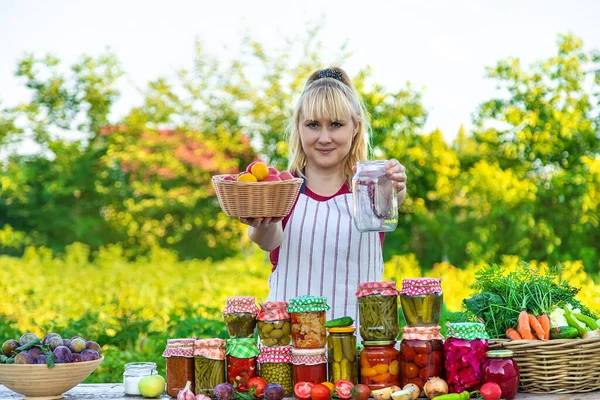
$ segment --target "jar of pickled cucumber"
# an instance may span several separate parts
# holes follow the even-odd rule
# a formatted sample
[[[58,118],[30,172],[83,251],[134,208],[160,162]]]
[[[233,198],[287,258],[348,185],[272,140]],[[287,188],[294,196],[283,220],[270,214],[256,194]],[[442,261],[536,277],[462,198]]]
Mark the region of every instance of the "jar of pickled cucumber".
[[[372,390],[382,389],[392,386],[399,386],[400,381],[399,376],[400,371],[399,366],[399,353],[395,346],[396,340],[391,340],[387,341],[363,341],[364,348],[360,351],[361,379],[361,383],[367,385]]]
[[[225,340],[219,339],[201,339],[195,341],[194,348],[195,370],[195,393],[213,397],[213,390],[218,384],[226,382],[226,370],[225,366],[226,352],[226,344]]]
[[[482,367],[487,358],[487,353],[489,349],[488,341],[489,337],[485,329],[485,325],[481,323],[448,323],[447,337],[444,343],[444,353],[447,381],[450,393],[459,393],[463,391],[472,391],[479,390],[482,384]]]
[[[261,308],[257,316],[258,324],[258,332],[262,346],[269,347],[276,347],[289,346],[291,343],[291,320],[290,315],[287,310],[288,302],[267,302],[261,305]]]
[[[399,332],[398,317],[398,292],[393,281],[385,282],[367,282],[359,284],[356,294],[359,308],[359,322],[360,334],[363,340],[368,341],[396,340]]]
[[[350,381],[354,384],[358,384],[357,367],[357,355],[356,338],[355,334],[356,328],[352,327],[334,327],[328,329],[328,338],[327,342],[328,354],[328,369],[330,382],[334,383],[341,379]]]
[[[407,326],[437,326],[439,323],[443,299],[442,293],[441,280],[433,278],[415,278],[413,279],[407,279],[403,280],[400,296],[402,311],[406,321]]]
[[[326,320],[326,311],[330,309],[325,297],[318,297],[306,295],[290,299],[288,307],[288,311],[291,315],[292,329],[292,336],[293,346],[297,348],[324,348],[326,345],[326,330],[325,326]]]
[[[435,376],[445,379],[443,340],[439,326],[431,327],[411,327],[405,326],[403,329],[403,334],[400,346],[400,356],[401,386],[411,383],[416,385],[422,390],[428,379]]]
[[[293,395],[293,389],[294,385],[293,378],[293,373],[291,361],[291,346],[285,346],[283,347],[261,347],[258,359],[260,366],[260,376],[269,383],[279,384],[284,388],[285,394],[288,397]]]
[[[291,359],[293,367],[294,383],[303,382],[311,382],[315,384],[321,383],[327,380],[327,365],[326,350],[325,348],[315,349],[304,349],[292,348]]]
[[[235,339],[228,339],[226,343],[227,365],[227,372],[228,382],[236,387],[238,391],[243,392],[248,391],[248,381],[258,375],[258,371],[256,358],[259,354],[257,342],[255,338],[237,338]]]
[[[242,338],[254,336],[254,332],[256,325],[256,317],[259,311],[259,310],[255,303],[255,298],[252,296],[235,296],[227,299],[226,307],[222,313],[227,327],[228,332],[231,338]]]
[[[195,387],[194,383],[195,379],[194,350],[195,339],[189,338],[187,339],[171,339],[167,340],[167,345],[163,353],[166,363],[166,391],[169,396],[173,397],[177,397],[179,391],[183,389],[188,381],[192,382],[190,390],[194,391]]]

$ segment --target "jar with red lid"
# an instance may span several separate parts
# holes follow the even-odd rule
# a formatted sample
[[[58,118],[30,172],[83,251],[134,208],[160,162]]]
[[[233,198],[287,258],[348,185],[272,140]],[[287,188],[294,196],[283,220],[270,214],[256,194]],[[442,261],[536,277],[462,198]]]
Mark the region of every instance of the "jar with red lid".
[[[363,348],[360,353],[361,375],[360,383],[367,385],[371,390],[375,390],[385,388],[394,385],[398,386],[400,381],[399,376],[399,353],[395,346],[396,341],[392,340],[390,341],[363,341]]]
[[[513,358],[513,352],[510,350],[494,350],[486,352],[487,360],[483,363],[482,370],[483,383],[491,382],[495,382],[501,387],[502,393],[501,398],[506,399],[511,399],[515,398],[518,390],[519,382],[519,369],[517,364]]]
[[[195,339],[190,338],[188,339],[171,339],[167,340],[167,345],[163,353],[166,363],[166,391],[169,396],[174,397],[185,387],[187,382],[191,381],[191,391],[195,392],[195,378],[194,345]]]
[[[321,383],[327,381],[327,365],[326,350],[325,348],[317,349],[304,349],[292,348],[291,357],[293,368],[294,383],[303,382],[311,382],[315,384]]]
[[[366,341],[377,341],[396,340],[399,331],[398,322],[398,293],[395,282],[389,281],[387,282],[365,282],[358,285],[358,289],[356,293],[359,311],[359,329],[362,339]]]
[[[436,377],[445,378],[443,338],[439,332],[441,327],[437,326],[435,327],[403,327],[403,335],[400,347],[400,357],[401,385],[402,387],[409,383],[415,384],[422,390],[425,383],[431,377]]]
[[[276,347],[289,346],[291,343],[291,317],[287,310],[288,302],[266,302],[260,305],[260,310],[257,316],[258,324],[258,332],[262,346],[269,347]]]
[[[440,319],[443,299],[441,283],[441,279],[429,278],[416,278],[412,279],[407,279],[403,280],[402,287],[400,294],[400,299],[402,310],[407,326],[438,326]]]
[[[218,384],[226,382],[226,370],[225,366],[226,352],[225,350],[226,344],[225,340],[216,338],[214,339],[199,339],[195,341],[194,346],[195,372],[195,394],[203,394],[212,398],[214,389]]]
[[[255,303],[255,298],[252,296],[237,296],[226,299],[226,306],[222,314],[224,318],[229,335],[232,338],[242,338],[253,337],[256,325],[256,317],[259,311],[259,310]]]
[[[444,353],[447,381],[450,393],[460,393],[463,391],[472,391],[479,390],[482,384],[482,379],[481,368],[486,358],[486,354],[489,348],[488,341],[488,335],[485,329],[485,325],[480,323],[447,323],[448,328],[447,337],[444,343]]]
[[[258,371],[256,358],[259,354],[256,338],[239,338],[237,339],[228,339],[226,348],[227,358],[227,375],[229,383],[236,386],[237,390],[241,392],[248,392],[248,381],[258,375]]]
[[[326,311],[330,309],[325,297],[319,297],[306,295],[290,299],[289,301],[288,310],[291,316],[292,328],[292,340],[294,348],[305,348],[303,349],[316,348],[318,349],[326,347],[326,330],[325,326],[326,320]]]
[[[286,396],[293,396],[293,371],[291,363],[291,346],[285,346],[283,347],[260,347],[260,354],[257,360],[260,366],[260,376],[268,383],[280,384],[283,388]]]

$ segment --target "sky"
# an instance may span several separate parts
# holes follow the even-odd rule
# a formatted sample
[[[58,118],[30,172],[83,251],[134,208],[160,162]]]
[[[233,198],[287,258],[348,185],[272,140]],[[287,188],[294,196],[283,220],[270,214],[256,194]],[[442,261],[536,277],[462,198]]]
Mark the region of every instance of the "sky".
[[[555,55],[558,33],[572,33],[583,39],[586,49],[600,49],[600,1],[511,0],[499,1],[382,1],[378,0],[316,1],[251,1],[105,0],[101,2],[56,0],[48,1],[0,0],[0,100],[5,107],[28,100],[28,93],[14,76],[17,60],[27,52],[41,56],[49,52],[68,63],[75,62],[82,54],[99,55],[109,48],[118,58],[127,76],[118,83],[122,94],[111,115],[111,120],[116,121],[142,100],[140,90],[149,81],[160,76],[172,77],[178,68],[190,66],[194,55],[194,40],[199,39],[208,53],[220,61],[226,62],[238,56],[242,37],[249,35],[264,44],[268,52],[282,47],[286,38],[303,37],[308,26],[322,25],[319,38],[324,44],[322,59],[331,62],[344,42],[353,55],[340,65],[352,75],[365,66],[373,68],[373,80],[391,91],[400,90],[410,81],[414,88],[423,91],[423,102],[430,112],[425,132],[439,128],[449,142],[454,138],[461,124],[470,127],[471,115],[478,105],[494,96],[496,83],[485,78],[485,68],[507,57],[518,57],[526,65]],[[18,151],[26,151],[32,143],[23,143]]]

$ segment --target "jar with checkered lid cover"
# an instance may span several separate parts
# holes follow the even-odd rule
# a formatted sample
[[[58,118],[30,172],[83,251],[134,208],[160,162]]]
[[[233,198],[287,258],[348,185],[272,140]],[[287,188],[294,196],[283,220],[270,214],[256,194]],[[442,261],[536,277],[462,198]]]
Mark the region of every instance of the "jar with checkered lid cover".
[[[401,306],[407,326],[437,326],[439,323],[443,300],[442,288],[440,279],[430,278],[415,278],[403,280],[400,295]]]
[[[260,367],[260,376],[265,379],[269,383],[275,383],[281,385],[284,389],[286,396],[291,396],[293,393],[293,372],[291,362],[291,346],[284,346],[282,347],[261,347],[258,359]]]
[[[267,302],[260,305],[261,309],[257,317],[258,322],[257,324],[258,332],[262,345],[266,347],[276,347],[289,346],[292,340],[291,333],[291,317],[287,310],[288,302]]]
[[[254,336],[255,326],[256,328],[256,318],[259,310],[255,303],[255,298],[252,296],[235,296],[227,299],[226,306],[222,313],[226,324],[229,335],[232,338],[244,338]]]
[[[359,324],[360,334],[363,340],[371,341],[384,340],[396,340],[399,331],[398,322],[398,295],[395,282],[391,281],[385,282],[364,282],[359,284],[356,294],[359,310]]]
[[[326,345],[326,330],[325,326],[326,320],[326,311],[330,309],[325,297],[308,296],[308,295],[290,299],[288,309],[291,316],[292,328],[292,340],[294,348],[324,348]]]

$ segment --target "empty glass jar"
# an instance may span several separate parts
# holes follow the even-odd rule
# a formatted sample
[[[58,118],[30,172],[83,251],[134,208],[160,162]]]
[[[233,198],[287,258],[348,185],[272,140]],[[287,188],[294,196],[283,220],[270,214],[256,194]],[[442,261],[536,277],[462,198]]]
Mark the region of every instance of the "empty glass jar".
[[[395,230],[398,220],[398,209],[397,192],[393,185],[393,181],[389,179],[386,175],[385,165],[387,160],[379,161],[362,161],[358,163],[356,171],[352,181],[353,194],[354,221],[358,230],[362,232],[376,231],[383,232],[391,231]]]

